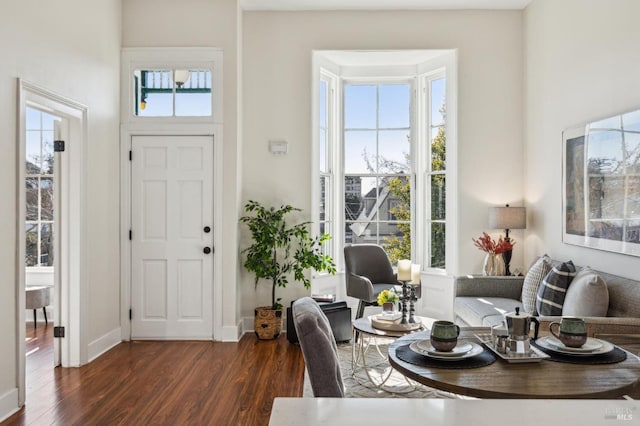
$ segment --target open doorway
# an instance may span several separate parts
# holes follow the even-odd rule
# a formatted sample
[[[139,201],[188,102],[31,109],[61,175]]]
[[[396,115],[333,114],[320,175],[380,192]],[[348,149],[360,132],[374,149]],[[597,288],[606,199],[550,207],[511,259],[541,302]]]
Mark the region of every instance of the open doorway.
[[[27,343],[18,346],[17,360],[19,405],[24,405],[26,398],[26,372],[47,371],[53,376],[54,366],[79,366],[86,363],[87,344],[84,337],[84,294],[85,234],[84,205],[85,201],[84,178],[84,146],[86,139],[86,107],[27,82],[19,80],[18,135],[18,206],[17,273],[16,304],[19,315],[17,324],[19,341]],[[35,365],[27,364],[27,357],[32,357]],[[59,337],[54,339],[54,328]]]
[[[53,313],[59,304],[55,296],[59,293],[59,268],[55,268],[58,261],[56,232],[59,227],[60,199],[58,180],[60,167],[56,162],[59,156],[55,153],[54,142],[62,140],[62,130],[68,128],[67,119],[30,104],[25,109],[25,152],[26,160],[24,164],[25,180],[25,214],[24,218],[25,240],[24,262],[25,266],[25,307],[26,311],[25,332],[27,387],[33,389],[36,378],[40,379],[55,366],[60,364],[59,345],[54,350],[53,331]]]

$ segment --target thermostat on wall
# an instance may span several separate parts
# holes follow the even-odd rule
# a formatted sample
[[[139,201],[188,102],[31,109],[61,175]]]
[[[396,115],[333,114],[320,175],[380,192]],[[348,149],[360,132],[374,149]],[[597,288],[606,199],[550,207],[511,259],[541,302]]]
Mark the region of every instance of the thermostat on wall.
[[[286,154],[288,149],[288,142],[283,140],[270,140],[269,143],[269,151],[273,154]]]

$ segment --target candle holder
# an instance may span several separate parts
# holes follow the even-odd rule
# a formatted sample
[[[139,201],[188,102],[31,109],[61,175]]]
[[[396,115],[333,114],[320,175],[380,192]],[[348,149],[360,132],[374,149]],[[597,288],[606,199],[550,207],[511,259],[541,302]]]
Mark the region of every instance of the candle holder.
[[[407,321],[407,301],[410,301],[410,295],[408,285],[406,280],[401,280],[402,284],[402,293],[399,297],[401,304],[401,309],[402,315],[401,324],[406,324],[413,321]]]
[[[415,285],[410,285],[409,304],[409,317],[408,322],[410,323],[414,323],[416,322],[414,316],[415,311],[415,307],[414,302],[418,300],[417,299],[415,292]]]

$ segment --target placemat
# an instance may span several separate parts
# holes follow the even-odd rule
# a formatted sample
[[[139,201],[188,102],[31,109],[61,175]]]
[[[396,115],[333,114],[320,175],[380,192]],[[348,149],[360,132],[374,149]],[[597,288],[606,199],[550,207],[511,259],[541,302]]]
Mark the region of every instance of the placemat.
[[[538,345],[535,341],[530,342],[537,348],[541,350],[550,356],[549,361],[562,362],[567,363],[592,365],[599,364],[610,364],[624,361],[627,357],[627,353],[623,350],[616,346],[613,350],[605,354],[594,355],[590,356],[586,355],[576,356],[561,354]]]
[[[408,344],[396,347],[396,356],[403,361],[422,367],[431,367],[447,369],[460,369],[477,368],[489,365],[496,361],[495,355],[490,351],[483,347],[483,352],[475,356],[457,361],[446,361],[430,358],[412,351]]]

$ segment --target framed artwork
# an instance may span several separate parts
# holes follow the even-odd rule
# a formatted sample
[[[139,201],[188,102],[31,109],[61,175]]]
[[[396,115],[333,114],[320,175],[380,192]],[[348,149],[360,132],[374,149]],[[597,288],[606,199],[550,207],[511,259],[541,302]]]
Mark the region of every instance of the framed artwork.
[[[640,256],[640,109],[589,123],[583,126],[565,130],[563,136],[563,242],[576,245],[626,254]]]

